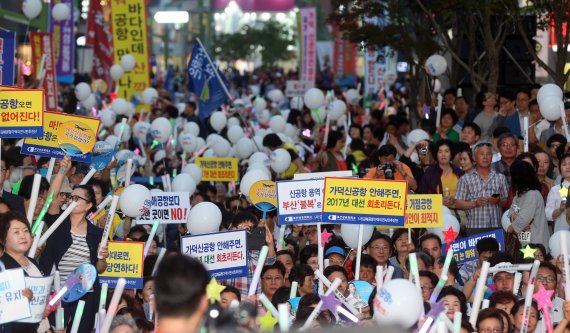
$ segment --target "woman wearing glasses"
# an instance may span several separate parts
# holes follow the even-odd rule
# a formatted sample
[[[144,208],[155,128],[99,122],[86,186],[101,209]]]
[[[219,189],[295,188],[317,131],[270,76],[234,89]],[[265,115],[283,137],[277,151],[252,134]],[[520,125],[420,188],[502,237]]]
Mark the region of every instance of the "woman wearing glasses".
[[[103,230],[95,226],[86,219],[87,215],[96,209],[95,195],[91,186],[81,185],[72,190],[71,199],[78,204],[71,213],[48,239],[40,259],[40,268],[46,272],[51,272],[54,265],[60,273],[61,285],[65,284],[67,278],[79,265],[87,263],[96,267],[98,273],[105,271],[107,265],[106,260],[108,253],[107,247],[98,247],[103,235]],[[97,278],[91,291],[80,299],[85,301],[84,311],[79,328],[79,332],[90,332],[94,326],[94,321],[97,310],[100,288],[98,279]],[[52,187],[55,196],[59,194],[65,171],[71,165],[67,157],[62,160],[60,171],[53,180]],[[77,307],[77,301],[70,303],[62,302],[66,326],[71,326],[73,316]],[[57,203],[53,202],[45,218],[45,222],[49,226],[59,217],[60,209]]]

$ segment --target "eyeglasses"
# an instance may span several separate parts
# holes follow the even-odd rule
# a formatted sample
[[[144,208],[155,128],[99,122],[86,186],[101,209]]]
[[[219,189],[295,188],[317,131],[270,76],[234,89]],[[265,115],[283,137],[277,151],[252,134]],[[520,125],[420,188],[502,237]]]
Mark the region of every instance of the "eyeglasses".
[[[78,201],[80,199],[84,200],[86,203],[90,203],[90,201],[89,200],[78,195],[71,195],[71,199],[74,201]]]
[[[383,252],[387,252],[389,251],[389,247],[375,246],[371,246],[370,248],[375,251]]]
[[[545,282],[550,283],[552,283],[556,281],[556,278],[553,276],[537,276],[536,279],[536,281],[543,283]]]
[[[510,148],[517,147],[517,145],[515,144],[503,143],[502,142],[501,147],[506,148]]]
[[[435,288],[425,286],[421,286],[421,291],[424,292],[430,292]]]
[[[264,279],[262,280],[267,281],[278,281],[283,280],[283,276],[267,276],[262,278]]]
[[[498,328],[480,328],[479,331],[479,333],[501,333],[502,331],[502,329]]]

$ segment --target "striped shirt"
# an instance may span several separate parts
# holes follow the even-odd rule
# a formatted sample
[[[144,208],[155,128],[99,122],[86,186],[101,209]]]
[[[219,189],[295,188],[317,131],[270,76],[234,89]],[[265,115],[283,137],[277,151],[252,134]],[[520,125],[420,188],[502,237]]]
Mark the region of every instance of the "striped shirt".
[[[61,286],[64,286],[69,274],[73,272],[78,266],[84,263],[90,263],[90,253],[86,239],[86,235],[78,235],[72,232],[71,231],[72,244],[64,255],[59,263],[58,267],[59,273],[60,271]]]

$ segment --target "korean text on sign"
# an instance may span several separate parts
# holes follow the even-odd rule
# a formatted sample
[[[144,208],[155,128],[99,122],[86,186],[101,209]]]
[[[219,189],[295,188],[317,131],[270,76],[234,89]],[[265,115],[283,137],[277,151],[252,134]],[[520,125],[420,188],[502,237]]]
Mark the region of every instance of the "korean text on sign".
[[[30,305],[28,299],[23,296],[23,291],[26,287],[23,269],[10,269],[0,272],[0,324],[1,324],[31,317]]]
[[[152,224],[154,220],[158,220],[162,223],[186,223],[187,217],[190,211],[190,204],[189,193],[185,192],[172,192],[168,193],[160,193],[152,196],[151,207],[149,211],[138,218],[136,224]]]
[[[407,194],[407,182],[403,181],[396,181],[348,178],[330,178],[326,177],[325,182],[323,209],[323,220],[335,223],[366,224],[399,227],[404,226]]]
[[[247,235],[245,230],[233,231],[193,236],[185,236],[181,238],[181,250],[182,254],[188,255],[197,259],[205,265],[211,276],[219,280],[247,276]]]
[[[42,137],[44,132],[43,125],[43,120],[44,98],[42,90],[5,90],[0,86],[0,138]]]
[[[126,288],[142,288],[143,286],[142,280],[143,272],[143,262],[144,258],[143,254],[144,248],[144,243],[140,242],[111,242],[108,243],[109,251],[109,256],[107,259],[107,267],[105,272],[100,275],[100,283],[108,283],[110,288],[115,288],[118,278],[125,278],[127,282]]]
[[[277,182],[278,220],[278,225],[289,224],[313,224],[322,222],[322,209],[324,189],[324,179],[310,179],[305,180],[281,181]]]
[[[287,97],[302,96],[304,96],[305,92],[309,89],[314,87],[314,81],[309,81],[291,80],[287,80],[286,83],[286,88],[285,93]]]
[[[300,37],[301,52],[300,69],[302,80],[314,82],[316,77],[316,72],[317,68],[316,63],[316,37],[317,13],[315,7],[306,7],[299,10]]]
[[[214,181],[229,182],[238,180],[238,158],[197,158],[195,162],[201,169],[203,173],[202,178],[203,181]]]
[[[31,290],[33,294],[32,300],[30,301],[31,317],[24,319],[18,321],[18,322],[31,323],[38,323],[42,320],[47,301],[51,293],[51,287],[54,279],[53,275],[45,277],[32,277],[26,276],[25,278],[26,288]]]
[[[453,256],[457,263],[458,264],[463,264],[472,261],[477,260],[476,245],[479,240],[483,238],[495,238],[499,245],[499,251],[504,251],[505,249],[504,238],[502,229],[499,229],[479,234],[457,240],[450,244],[450,248],[453,249]],[[446,255],[446,246],[442,246],[443,257]]]
[[[426,195],[413,194],[408,196],[407,203],[405,225],[406,228],[435,228],[443,226],[443,210],[442,197],[440,194]]]
[[[39,79],[42,72],[44,72],[42,89],[44,90],[45,106],[45,111],[57,111],[57,90],[56,73],[53,37],[51,33],[31,32],[30,35],[32,51],[32,62],[38,65],[34,66],[36,78]],[[43,62],[43,68],[40,66]]]

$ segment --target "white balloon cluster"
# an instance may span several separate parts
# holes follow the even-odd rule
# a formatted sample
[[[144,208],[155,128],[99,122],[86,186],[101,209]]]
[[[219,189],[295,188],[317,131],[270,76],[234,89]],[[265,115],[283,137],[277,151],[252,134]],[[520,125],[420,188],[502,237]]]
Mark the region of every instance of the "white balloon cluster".
[[[540,88],[537,95],[537,101],[539,105],[540,111],[542,115],[546,120],[551,121],[555,121],[559,119],[562,115],[564,109],[562,99],[563,93],[560,87],[554,84],[546,84]]]

